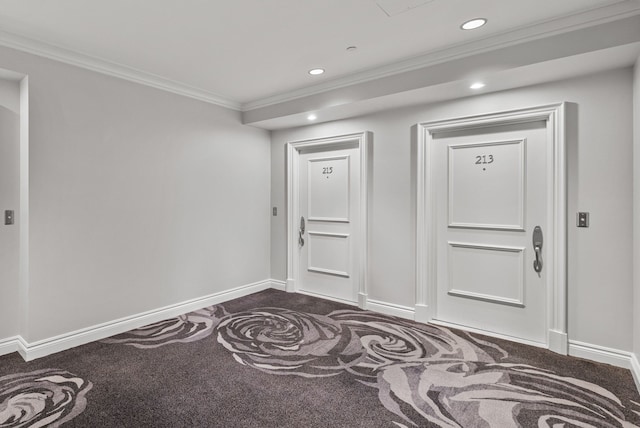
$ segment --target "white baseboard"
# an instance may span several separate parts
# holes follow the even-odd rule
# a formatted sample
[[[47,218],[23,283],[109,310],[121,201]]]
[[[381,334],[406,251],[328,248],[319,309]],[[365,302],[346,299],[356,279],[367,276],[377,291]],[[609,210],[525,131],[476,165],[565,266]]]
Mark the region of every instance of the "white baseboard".
[[[569,343],[569,355],[572,356],[588,359],[594,361],[608,364],[628,369],[632,369],[632,358],[634,355],[630,352],[624,351],[578,341],[570,340]]]
[[[0,339],[0,356],[16,352],[19,350],[20,345],[18,336],[13,336],[15,337],[11,337],[4,339]]]
[[[285,283],[285,291],[288,292],[296,292],[295,281],[296,280],[291,279],[287,279]]]
[[[638,391],[640,394],[640,363],[636,354],[632,354],[631,357],[631,371]]]
[[[238,287],[199,298],[189,300],[184,302],[93,326],[65,334],[31,343],[27,343],[19,337],[14,340],[15,344],[14,349],[7,345],[7,349],[17,350],[23,357],[25,361],[29,361],[85,344],[96,341],[137,328],[209,306],[221,303],[271,288],[281,288],[283,282],[272,280],[262,281]]]
[[[368,296],[366,293],[359,292],[358,295],[358,307],[362,309],[366,309],[367,306]]]
[[[417,322],[426,323],[430,322],[433,317],[432,308],[434,306],[430,306],[423,304],[415,304],[415,321]]]
[[[366,304],[366,309],[388,315],[396,316],[402,318],[408,319],[413,321],[415,318],[415,312],[413,308],[408,307],[375,300],[367,299]]]
[[[286,282],[284,281],[272,279],[269,280],[269,281],[271,285],[270,288],[276,289],[282,291],[286,291]]]
[[[548,345],[550,350],[559,354],[564,355],[568,355],[568,344],[569,342],[567,333],[549,329],[548,332]]]

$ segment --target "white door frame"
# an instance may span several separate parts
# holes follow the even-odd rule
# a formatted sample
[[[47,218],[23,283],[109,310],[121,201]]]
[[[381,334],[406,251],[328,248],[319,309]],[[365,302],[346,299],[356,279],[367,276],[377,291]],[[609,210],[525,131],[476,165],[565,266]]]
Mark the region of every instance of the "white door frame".
[[[368,271],[368,214],[369,172],[370,168],[369,161],[369,145],[372,140],[370,132],[357,133],[337,136],[291,142],[287,142],[287,273],[286,292],[299,292],[298,286],[299,270],[299,258],[297,248],[298,242],[297,238],[298,226],[297,220],[299,216],[298,210],[299,200],[299,158],[301,150],[312,148],[325,149],[330,150],[348,144],[356,144],[359,152],[360,168],[360,198],[359,203],[360,209],[359,228],[359,247],[357,257],[359,275],[358,294],[358,306],[364,309],[366,305],[368,281],[367,275]]]
[[[547,157],[548,208],[547,213],[549,228],[545,233],[545,241],[550,243],[547,261],[549,288],[547,294],[547,343],[549,350],[566,355],[568,350],[567,329],[567,278],[566,245],[567,223],[566,192],[566,150],[565,119],[566,102],[536,107],[444,120],[421,123],[417,126],[417,202],[416,295],[415,320],[421,322],[430,322],[436,315],[436,295],[437,291],[436,260],[436,224],[434,170],[432,148],[435,136],[447,132],[467,130],[484,127],[516,124],[546,120],[548,144]]]

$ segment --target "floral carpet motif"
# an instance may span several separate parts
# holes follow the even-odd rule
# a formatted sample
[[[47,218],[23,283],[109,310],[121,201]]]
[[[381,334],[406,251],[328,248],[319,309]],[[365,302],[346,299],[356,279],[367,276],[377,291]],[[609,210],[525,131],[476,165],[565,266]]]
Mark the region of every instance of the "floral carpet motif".
[[[106,343],[119,343],[142,348],[154,348],[174,343],[200,340],[215,332],[217,342],[230,352],[238,363],[269,374],[310,378],[350,376],[365,385],[377,389],[380,402],[390,413],[393,424],[402,427],[428,426],[441,427],[613,427],[628,428],[637,426],[625,418],[625,406],[633,406],[632,412],[639,415],[640,406],[635,402],[624,403],[610,391],[592,383],[529,365],[510,362],[508,353],[498,345],[466,333],[455,333],[445,328],[419,324],[365,311],[353,310],[337,310],[324,315],[274,307],[266,307],[229,314],[222,305],[208,308],[108,339]]]
[[[86,404],[85,394],[92,388],[92,383],[65,371],[59,370],[38,370],[27,373],[22,373],[0,377],[0,427],[57,427],[71,420],[84,411]]]

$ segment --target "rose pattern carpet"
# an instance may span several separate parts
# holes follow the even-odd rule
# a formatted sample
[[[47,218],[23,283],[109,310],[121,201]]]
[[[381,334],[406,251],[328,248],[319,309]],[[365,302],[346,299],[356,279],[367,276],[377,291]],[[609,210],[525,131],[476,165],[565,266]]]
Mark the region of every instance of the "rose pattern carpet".
[[[583,427],[640,427],[640,400],[628,373],[621,369],[564,356],[510,342],[428,324],[421,324],[310,297],[270,290],[172,318],[29,363],[10,356],[0,357],[0,427],[115,426],[254,426],[481,427]]]
[[[85,395],[93,387],[91,383],[72,374],[61,370],[39,370],[28,373],[22,373],[0,377],[0,427],[56,427],[72,419],[83,411],[87,403]]]
[[[395,422],[397,426],[478,427],[521,427],[527,421],[536,420],[536,427],[637,427],[633,423],[626,421],[622,402],[613,394],[600,386],[531,366],[501,362],[509,355],[498,346],[467,333],[456,334],[448,329],[432,325],[422,325],[370,312],[351,310],[340,310],[321,315],[273,307],[228,314],[222,304],[106,340],[142,348],[151,348],[206,335],[197,326],[205,323],[200,319],[205,314],[210,314],[207,335],[217,331],[217,341],[230,352],[238,363],[275,375],[291,375],[312,378],[348,373],[364,383],[378,389],[380,403],[399,418]]]

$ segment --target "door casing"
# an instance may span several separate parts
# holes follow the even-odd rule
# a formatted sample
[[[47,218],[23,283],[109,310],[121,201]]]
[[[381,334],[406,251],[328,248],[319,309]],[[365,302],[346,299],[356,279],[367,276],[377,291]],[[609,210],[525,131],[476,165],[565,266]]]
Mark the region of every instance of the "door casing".
[[[364,309],[367,302],[368,274],[368,210],[369,196],[370,146],[373,135],[369,132],[350,134],[291,142],[287,143],[287,271],[286,292],[300,292],[296,282],[299,277],[299,257],[297,249],[299,208],[299,156],[301,151],[306,149],[335,150],[346,144],[356,144],[359,153],[360,169],[359,183],[360,187],[360,198],[358,202],[360,207],[359,228],[358,232],[360,237],[356,260],[358,264],[357,268],[359,273],[358,296],[357,306]]]
[[[437,271],[436,226],[435,198],[436,192],[433,174],[433,165],[432,146],[438,142],[433,139],[439,134],[477,129],[492,126],[498,126],[541,121],[546,121],[547,141],[548,186],[547,191],[548,204],[547,214],[549,230],[545,232],[545,241],[549,243],[546,269],[549,269],[549,289],[547,293],[547,347],[554,352],[566,355],[568,350],[567,329],[567,287],[566,236],[567,232],[566,159],[566,103],[553,104],[515,110],[421,123],[417,125],[417,174],[416,253],[416,296],[415,319],[420,322],[431,322],[436,316]]]

